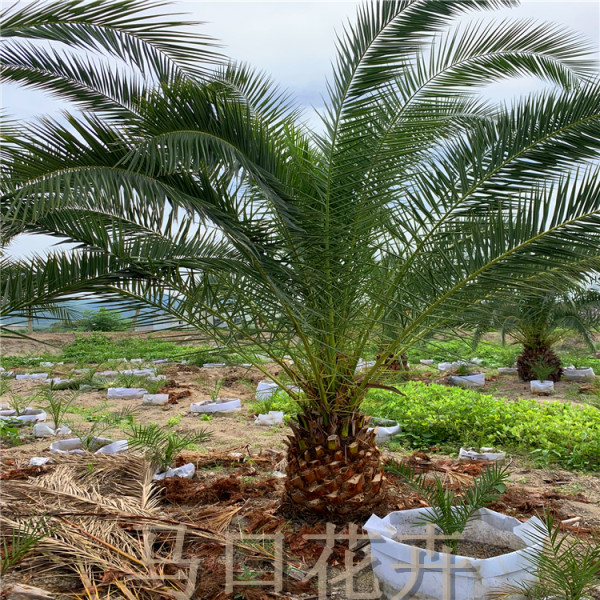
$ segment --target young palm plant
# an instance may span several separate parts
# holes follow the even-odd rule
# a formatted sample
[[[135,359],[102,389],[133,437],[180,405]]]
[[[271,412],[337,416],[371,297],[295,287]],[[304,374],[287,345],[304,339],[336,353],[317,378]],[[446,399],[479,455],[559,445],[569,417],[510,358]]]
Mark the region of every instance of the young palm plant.
[[[559,381],[562,375],[561,361],[552,346],[569,333],[575,333],[591,351],[595,351],[593,331],[600,326],[600,294],[597,290],[578,287],[566,293],[523,293],[508,302],[504,299],[489,304],[487,316],[478,315],[476,325],[475,344],[480,338],[482,333],[491,328],[498,328],[504,344],[507,335],[511,335],[515,342],[523,345],[523,350],[517,359],[517,368],[520,379],[528,381],[539,378],[535,368],[545,368],[547,378],[552,381]]]
[[[438,476],[434,475],[433,481],[427,480],[425,475],[416,473],[410,466],[399,462],[392,462],[387,465],[385,469],[401,478],[402,482],[426,499],[431,507],[428,513],[417,524],[434,523],[447,538],[444,542],[454,554],[460,540],[456,535],[463,533],[467,525],[473,518],[478,510],[494,503],[504,494],[509,475],[508,466],[495,465],[484,470],[462,494],[458,496],[452,489],[445,489],[443,483]]]
[[[130,99],[135,109],[109,122],[92,113],[60,123],[47,121],[23,127],[5,140],[4,193],[0,200],[9,235],[50,233],[77,243],[77,251],[23,261],[5,260],[1,293],[6,314],[85,291],[131,307],[153,307],[202,332],[267,373],[259,354],[269,356],[299,389],[300,409],[290,435],[285,500],[294,510],[330,514],[368,513],[381,497],[383,474],[373,433],[359,406],[370,388],[377,385],[388,356],[401,356],[409,347],[488,298],[512,297],[516,288],[560,289],[599,266],[600,187],[597,162],[600,148],[600,86],[580,38],[557,27],[523,21],[450,27],[457,17],[467,12],[513,5],[509,0],[461,1],[414,0],[373,2],[359,8],[356,23],[343,32],[320,133],[310,130],[289,99],[266,78],[239,64],[213,70],[210,81],[185,79]],[[485,104],[477,94],[489,83],[516,75],[532,75],[554,82],[556,90],[522,99],[510,107]],[[356,369],[375,336],[381,352],[374,364]]]

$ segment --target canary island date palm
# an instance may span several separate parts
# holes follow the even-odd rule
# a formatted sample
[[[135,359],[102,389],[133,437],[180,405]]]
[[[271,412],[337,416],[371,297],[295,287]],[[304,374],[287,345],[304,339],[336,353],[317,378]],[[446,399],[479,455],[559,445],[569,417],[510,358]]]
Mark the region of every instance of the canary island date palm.
[[[166,85],[183,78],[203,78],[210,70],[209,65],[220,61],[213,39],[188,30],[199,23],[174,18],[158,11],[165,3],[136,0],[52,0],[8,3],[0,13],[0,81],[42,90],[74,103],[80,108],[103,112],[105,117],[111,115],[127,116],[135,108],[137,99],[143,95],[149,82]]]
[[[562,365],[560,359],[552,347],[569,332],[574,333],[583,341],[590,351],[595,351],[593,332],[600,324],[600,293],[594,288],[580,286],[562,294],[550,293],[522,293],[514,297],[512,301],[489,302],[486,315],[477,314],[475,345],[481,335],[492,328],[499,329],[503,345],[508,335],[524,347],[516,362],[519,376],[523,381],[530,381],[537,378],[531,367],[540,364],[546,367],[556,367],[546,378],[558,382],[562,375]]]
[[[285,504],[295,510],[331,516],[370,512],[383,493],[380,453],[359,406],[371,387],[385,384],[381,377],[386,356],[398,354],[487,299],[513,296],[515,289],[561,289],[599,267],[600,184],[597,171],[600,142],[600,85],[581,39],[556,27],[524,21],[451,25],[464,13],[513,5],[503,0],[462,1],[410,0],[366,3],[338,39],[338,52],[319,131],[311,130],[291,100],[264,76],[238,64],[214,70],[209,81],[179,81],[132,100],[132,114],[107,122],[92,112],[64,123],[46,121],[24,127],[5,140],[6,161],[2,206],[7,235],[50,233],[78,245],[73,252],[5,262],[2,295],[5,313],[87,292],[124,305],[154,307],[232,347],[263,370],[256,353],[266,355],[281,366],[280,385],[293,380],[300,409],[289,436]],[[486,104],[479,93],[488,83],[519,75],[532,75],[554,83],[552,90],[518,100],[510,106]],[[376,335],[383,351],[373,365],[360,360]],[[389,319],[403,326],[389,329]]]

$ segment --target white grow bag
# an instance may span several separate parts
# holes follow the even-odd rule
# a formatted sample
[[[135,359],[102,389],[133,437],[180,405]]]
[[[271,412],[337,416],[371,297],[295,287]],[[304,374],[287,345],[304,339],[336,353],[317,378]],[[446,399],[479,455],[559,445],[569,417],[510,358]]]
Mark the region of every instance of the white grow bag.
[[[267,381],[259,381],[257,385],[255,396],[256,400],[265,400],[269,398],[276,392],[280,389],[276,383]]]
[[[169,398],[169,394],[146,394],[143,396],[142,403],[144,405],[167,405]]]
[[[428,366],[433,365],[434,361],[433,359],[421,359],[420,362],[421,366],[422,365]]]
[[[269,411],[268,414],[259,414],[255,420],[255,424],[259,425],[270,426],[280,424],[282,424],[284,420],[284,411]]]
[[[40,421],[45,421],[47,416],[45,412],[41,409],[30,408],[26,408],[18,417],[15,410],[11,409],[5,410],[0,411],[0,418],[9,418],[16,419],[24,423],[34,423]]]
[[[106,438],[98,438],[94,437],[92,443],[90,451],[94,452],[94,454],[115,454],[125,452],[128,448],[128,442],[124,440],[113,441]],[[81,438],[71,438],[73,439],[62,440],[54,442],[50,446],[50,452],[58,454],[86,454]]]
[[[452,383],[457,386],[468,388],[484,387],[485,383],[485,377],[484,373],[479,373],[475,374],[462,376],[452,376]]]
[[[479,559],[437,552],[432,552],[394,540],[402,535],[406,539],[426,536],[426,526],[413,526],[430,509],[423,508],[393,512],[382,519],[373,514],[364,526],[369,535],[375,575],[382,585],[384,598],[408,598],[416,600],[441,600],[447,597],[457,600],[482,600],[492,591],[507,585],[536,580],[531,573],[531,555],[542,551],[542,544],[536,544],[536,526],[542,526],[536,516],[523,523],[514,518],[483,508],[476,512],[477,517],[469,523],[464,533],[465,540],[481,541],[514,549],[511,553],[485,559]],[[449,596],[444,595],[444,570],[451,566],[449,578],[450,585]],[[410,572],[417,570],[417,576]],[[419,569],[417,565],[426,565]]]
[[[518,369],[515,367],[502,367],[498,368],[498,374],[501,375],[514,375],[518,374]]]
[[[385,443],[391,439],[401,431],[401,426],[396,421],[385,419],[372,418],[370,422],[376,427],[369,427],[368,431],[375,429],[376,434],[375,437],[375,442],[378,444]]]
[[[33,428],[34,437],[38,438],[47,437],[52,437],[58,435],[67,435],[71,433],[70,429],[67,425],[63,424],[58,427],[52,422],[43,422],[41,423],[36,423]]]
[[[165,472],[161,473],[157,471],[153,476],[153,480],[157,481],[162,480],[166,478],[176,477],[185,478],[192,478],[195,472],[195,465],[192,463],[188,463],[176,468],[170,468]]]
[[[241,410],[241,399],[219,399],[211,403],[206,401],[202,401],[197,403],[192,403],[190,406],[190,413],[205,413],[228,412]]]
[[[138,399],[143,398],[144,394],[148,394],[147,390],[140,388],[109,388],[107,394],[107,398],[120,399]]]
[[[203,368],[217,368],[226,367],[226,364],[224,363],[205,363],[204,365],[203,363]]]
[[[554,391],[554,382],[550,381],[531,380],[530,383],[530,389],[531,393],[536,394],[545,395],[549,394]]]
[[[25,374],[20,374],[16,375],[16,380],[44,380],[48,378],[48,374],[46,373],[29,373]]]
[[[459,459],[466,461],[473,460],[496,461],[503,461],[506,457],[506,452],[499,452],[493,448],[482,447],[478,450],[471,448],[466,449],[461,447],[459,453]]]
[[[593,382],[595,378],[595,374],[593,368],[567,368],[563,370],[563,374],[566,379],[570,381],[579,382]]]

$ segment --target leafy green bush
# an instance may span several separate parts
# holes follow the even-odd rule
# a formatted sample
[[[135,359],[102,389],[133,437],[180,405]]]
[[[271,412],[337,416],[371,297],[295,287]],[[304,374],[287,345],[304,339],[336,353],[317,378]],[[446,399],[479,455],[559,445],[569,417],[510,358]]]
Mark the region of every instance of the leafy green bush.
[[[167,358],[180,359],[206,349],[202,347],[180,346],[173,342],[148,335],[147,337],[110,337],[97,332],[87,336],[79,335],[75,340],[64,347],[60,360],[67,362],[76,362],[99,363],[104,362],[108,359],[130,358],[143,358],[149,360]]]
[[[509,345],[503,346],[498,342],[481,342],[475,351],[472,347],[472,339],[465,334],[465,338],[456,338],[448,341],[432,340],[427,343],[412,348],[408,353],[410,363],[418,363],[420,359],[432,359],[437,362],[459,359],[468,359],[477,357],[483,360],[482,365],[491,368],[512,366],[521,350],[520,346]]]
[[[378,390],[371,391],[361,408],[369,415],[397,420],[403,427],[399,438],[407,447],[424,448],[439,446],[456,451],[459,446],[495,446],[514,451],[527,452],[538,463],[544,465],[555,464],[574,469],[596,471],[600,468],[600,411],[594,407],[555,402],[539,403],[533,400],[519,400],[512,402],[468,390],[414,382],[402,387],[405,396]]]
[[[97,311],[87,310],[83,311],[83,318],[77,321],[77,329],[84,331],[99,331],[103,332],[122,331],[128,330],[131,326],[131,320],[123,318],[119,311],[110,310],[104,307],[100,307]]]
[[[264,400],[257,400],[250,404],[249,407],[250,411],[259,414],[266,414],[271,411],[282,411],[286,414],[293,415],[297,413],[299,409],[298,405],[287,392],[283,390],[279,390],[270,397]]]

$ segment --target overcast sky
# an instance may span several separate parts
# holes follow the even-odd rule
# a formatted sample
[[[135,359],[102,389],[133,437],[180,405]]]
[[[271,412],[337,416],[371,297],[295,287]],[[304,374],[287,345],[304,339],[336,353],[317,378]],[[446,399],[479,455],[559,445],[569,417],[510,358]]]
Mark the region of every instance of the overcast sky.
[[[291,91],[300,104],[309,108],[322,106],[321,98],[325,91],[325,82],[331,71],[331,63],[335,57],[335,32],[340,31],[347,20],[353,18],[357,2],[320,1],[316,2],[302,1],[290,2],[275,0],[269,2],[241,1],[236,2],[220,1],[185,0],[175,4],[177,11],[188,13],[196,20],[206,21],[201,31],[220,40],[227,55],[234,59],[244,61],[272,75],[275,80]],[[594,46],[596,56],[600,59],[600,3],[596,0],[541,1],[525,0],[519,8],[488,13],[492,17],[525,17],[562,24],[584,34]],[[7,113],[18,118],[29,119],[36,115],[56,113],[67,106],[39,92],[11,86],[4,86],[2,102]],[[499,85],[494,93],[503,94],[525,92],[531,90],[531,82],[519,81]],[[30,248],[31,240],[13,245],[12,251],[18,255]],[[42,247],[36,240],[35,248]]]

